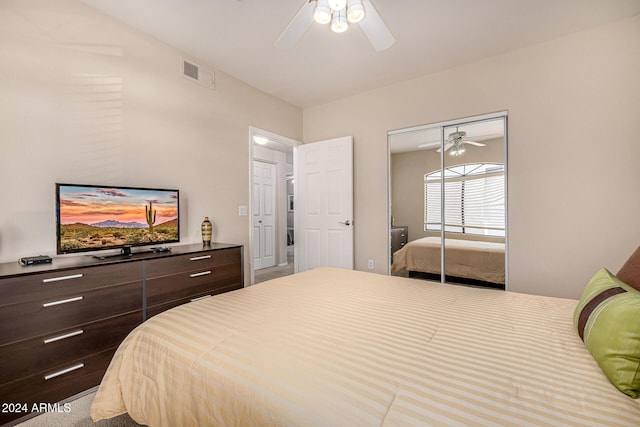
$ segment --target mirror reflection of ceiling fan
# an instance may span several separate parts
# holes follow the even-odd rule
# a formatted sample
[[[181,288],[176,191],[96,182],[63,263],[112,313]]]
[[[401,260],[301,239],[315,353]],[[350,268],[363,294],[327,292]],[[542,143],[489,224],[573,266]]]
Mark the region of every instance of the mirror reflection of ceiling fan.
[[[450,133],[444,145],[444,151],[452,150],[448,153],[453,156],[458,156],[464,153],[465,151],[464,145],[467,144],[482,147],[486,146],[486,144],[478,142],[467,140],[466,137],[467,133],[464,131],[460,131],[456,127],[456,132]],[[436,152],[440,152],[440,148]]]
[[[377,51],[385,50],[395,43],[395,39],[382,20],[380,16],[369,0],[308,0],[297,13],[275,43],[276,46],[284,49],[294,47],[314,21],[320,24],[330,24],[331,31],[338,32],[343,32],[347,30],[350,24],[358,24],[373,47]]]

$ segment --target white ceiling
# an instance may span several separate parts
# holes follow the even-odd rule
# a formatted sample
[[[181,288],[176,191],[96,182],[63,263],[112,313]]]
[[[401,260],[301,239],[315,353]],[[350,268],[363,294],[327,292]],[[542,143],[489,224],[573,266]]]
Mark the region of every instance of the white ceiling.
[[[397,42],[383,52],[375,52],[360,29],[354,26],[342,34],[333,34],[328,27],[314,23],[294,48],[286,50],[275,47],[273,43],[307,0],[82,0],[88,4],[184,52],[203,63],[233,76],[263,91],[300,107],[314,106],[378,87],[413,78],[575,32],[604,23],[640,14],[640,0],[371,0]]]

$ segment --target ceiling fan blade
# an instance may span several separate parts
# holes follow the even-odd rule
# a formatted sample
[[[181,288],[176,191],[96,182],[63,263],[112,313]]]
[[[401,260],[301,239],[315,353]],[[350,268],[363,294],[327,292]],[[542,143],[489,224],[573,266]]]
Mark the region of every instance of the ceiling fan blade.
[[[475,145],[473,146],[478,146],[482,147],[487,145],[486,144],[478,142],[472,141],[463,140],[462,142],[466,144]]]
[[[369,0],[362,0],[365,7],[365,17],[359,24],[360,27],[365,34],[376,51],[382,51],[390,47],[395,43],[395,39],[387,27],[382,20],[382,19]]]
[[[445,143],[444,148],[444,150],[445,152],[451,148],[454,144],[455,143]],[[439,152],[442,151],[440,150],[442,149],[439,149],[435,151]]]
[[[289,49],[295,46],[312,24],[316,1],[312,0],[310,1],[305,1],[305,3],[285,29],[274,44],[277,47],[285,49]]]

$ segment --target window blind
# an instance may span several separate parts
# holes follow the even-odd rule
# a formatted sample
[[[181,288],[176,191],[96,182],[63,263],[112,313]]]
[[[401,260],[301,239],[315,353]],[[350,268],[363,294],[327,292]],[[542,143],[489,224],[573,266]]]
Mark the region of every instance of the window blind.
[[[461,170],[459,166],[446,171],[444,180],[445,190],[444,223],[445,231],[472,234],[500,236],[505,236],[505,202],[504,167],[497,170],[496,166],[492,167],[474,168],[475,164],[466,166]],[[425,230],[441,230],[442,225],[441,204],[441,174],[438,172],[425,175]],[[466,173],[470,169],[473,173]]]

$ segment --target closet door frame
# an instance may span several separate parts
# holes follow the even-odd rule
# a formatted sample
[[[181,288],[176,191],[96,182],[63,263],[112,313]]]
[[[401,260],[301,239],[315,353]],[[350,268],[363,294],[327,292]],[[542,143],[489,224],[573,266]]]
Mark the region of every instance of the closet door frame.
[[[392,192],[391,153],[391,137],[396,135],[423,130],[439,128],[440,132],[440,171],[444,171],[446,167],[444,146],[445,140],[445,129],[454,126],[462,126],[480,122],[502,119],[504,128],[504,155],[505,181],[504,185],[505,191],[505,290],[508,290],[509,265],[508,258],[509,237],[508,226],[508,167],[508,111],[500,111],[492,113],[445,121],[389,131],[388,136],[388,224],[389,230],[388,255],[387,259],[391,260]],[[442,226],[440,232],[441,241],[440,266],[440,281],[443,285],[446,281],[445,268],[445,253],[444,249],[445,235],[445,227]],[[444,173],[442,173],[441,198],[441,212],[444,216],[444,207],[445,201],[444,194],[445,190],[444,181]],[[391,275],[391,264],[389,261],[388,274]]]

